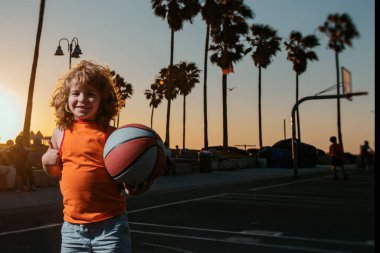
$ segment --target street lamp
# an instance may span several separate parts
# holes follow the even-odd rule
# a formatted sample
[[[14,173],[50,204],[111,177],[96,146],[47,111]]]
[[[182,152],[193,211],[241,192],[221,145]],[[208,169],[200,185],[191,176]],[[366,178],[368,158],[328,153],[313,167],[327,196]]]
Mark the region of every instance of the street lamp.
[[[67,41],[68,45],[69,57],[69,69],[71,69],[71,58],[79,58],[82,53],[82,52],[79,46],[79,42],[77,38],[75,36],[71,41],[71,43],[68,39],[64,38],[63,38],[59,40],[59,44],[54,55],[59,56],[65,55],[64,54],[60,45],[60,42],[63,40]],[[74,52],[73,49],[73,45],[74,47]]]

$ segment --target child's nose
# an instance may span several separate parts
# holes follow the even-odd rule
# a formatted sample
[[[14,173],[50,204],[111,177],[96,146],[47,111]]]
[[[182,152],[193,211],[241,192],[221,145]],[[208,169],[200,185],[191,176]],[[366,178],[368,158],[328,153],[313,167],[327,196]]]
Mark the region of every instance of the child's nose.
[[[78,99],[80,100],[78,101],[83,101],[87,99],[86,95],[83,93],[80,94]]]

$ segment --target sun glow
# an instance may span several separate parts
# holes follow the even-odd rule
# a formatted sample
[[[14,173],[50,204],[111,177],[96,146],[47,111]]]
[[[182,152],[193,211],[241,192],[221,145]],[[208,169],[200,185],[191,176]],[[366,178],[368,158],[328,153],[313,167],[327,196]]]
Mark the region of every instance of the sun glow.
[[[17,135],[22,131],[22,112],[20,104],[20,100],[18,96],[0,86],[0,143],[4,143],[10,139],[14,140]]]

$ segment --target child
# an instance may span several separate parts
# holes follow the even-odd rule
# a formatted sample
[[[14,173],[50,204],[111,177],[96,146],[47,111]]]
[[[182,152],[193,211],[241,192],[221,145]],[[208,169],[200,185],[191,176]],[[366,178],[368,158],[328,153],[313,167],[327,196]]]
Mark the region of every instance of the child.
[[[337,174],[337,167],[341,167],[341,170],[343,174],[345,180],[349,179],[348,178],[348,176],[347,176],[343,165],[344,155],[342,151],[341,147],[338,143],[337,145],[337,140],[335,136],[331,136],[333,137],[330,137],[330,142],[332,143],[329,147],[329,156],[331,157],[332,169],[332,170],[334,174],[334,179],[336,180],[340,179],[339,178]]]
[[[87,61],[81,61],[76,67],[72,69],[57,82],[57,87],[52,97],[51,106],[55,107],[57,127],[54,131],[47,151],[42,158],[43,168],[50,177],[59,178],[64,208],[64,221],[61,231],[62,237],[61,252],[104,252],[131,252],[130,232],[123,193],[124,189],[123,185],[113,180],[109,175],[105,167],[102,155],[107,136],[116,128],[109,127],[109,122],[118,112],[120,108],[120,102],[116,95],[109,69]],[[144,185],[124,191],[135,195],[146,190],[148,186]]]

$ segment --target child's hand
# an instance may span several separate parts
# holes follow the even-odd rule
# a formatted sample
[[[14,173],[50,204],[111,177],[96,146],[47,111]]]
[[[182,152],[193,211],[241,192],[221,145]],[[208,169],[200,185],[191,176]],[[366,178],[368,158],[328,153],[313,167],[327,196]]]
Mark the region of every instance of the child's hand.
[[[47,151],[44,155],[45,160],[44,158],[45,163],[44,164],[48,166],[53,166],[57,165],[58,161],[59,157],[60,158],[59,152],[60,151],[54,148],[52,143],[51,140],[48,140],[48,143],[49,147]]]
[[[124,183],[124,187],[127,189],[129,194],[132,195],[138,195],[143,193],[147,191],[153,183],[153,181],[145,181],[145,182],[139,185],[135,186],[131,186]]]
[[[48,141],[49,147],[47,151],[42,157],[42,164],[44,169],[50,177],[51,177],[55,178],[60,176],[61,172],[61,167],[59,150],[53,147],[53,145],[51,141],[50,140]]]

